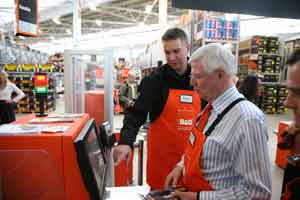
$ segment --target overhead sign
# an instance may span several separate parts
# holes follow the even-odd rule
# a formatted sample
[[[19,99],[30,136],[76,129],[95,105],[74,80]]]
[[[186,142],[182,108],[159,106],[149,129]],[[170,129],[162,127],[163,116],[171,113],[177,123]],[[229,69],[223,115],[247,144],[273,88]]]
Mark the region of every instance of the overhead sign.
[[[16,0],[16,35],[33,36],[37,36],[38,34],[38,0]]]

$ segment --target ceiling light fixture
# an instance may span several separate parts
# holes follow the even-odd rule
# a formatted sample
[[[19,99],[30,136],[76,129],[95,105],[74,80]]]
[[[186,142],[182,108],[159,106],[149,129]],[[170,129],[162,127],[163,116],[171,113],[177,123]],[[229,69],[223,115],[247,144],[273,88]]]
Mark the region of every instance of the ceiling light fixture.
[[[96,26],[101,26],[102,25],[102,21],[101,20],[97,20],[94,22],[98,25]]]
[[[72,34],[71,30],[70,29],[66,29],[66,33],[68,34]]]
[[[59,25],[61,24],[61,22],[58,17],[56,17],[52,19],[53,22]]]
[[[96,5],[92,3],[88,3],[89,7],[92,11],[96,11],[97,9]]]
[[[146,5],[145,8],[145,13],[149,14],[150,13],[151,13],[153,7],[151,6],[153,5]]]

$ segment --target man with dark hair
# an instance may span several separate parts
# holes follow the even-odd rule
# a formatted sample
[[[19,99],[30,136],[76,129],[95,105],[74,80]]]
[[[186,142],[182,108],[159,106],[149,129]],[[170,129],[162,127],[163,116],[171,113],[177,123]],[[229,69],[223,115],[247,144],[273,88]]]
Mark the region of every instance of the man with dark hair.
[[[170,29],[165,32],[165,33],[162,37],[162,41],[166,41],[175,40],[179,38],[180,39],[185,43],[188,44],[188,41],[186,33],[181,29],[177,28],[172,28],[174,29]]]
[[[151,189],[159,189],[163,188],[165,178],[174,166],[180,159],[184,151],[185,144],[188,140],[188,136],[200,107],[201,101],[190,85],[190,76],[191,68],[187,60],[189,46],[185,32],[177,27],[166,31],[162,38],[163,47],[167,63],[157,68],[151,75],[144,78],[138,90],[139,94],[134,105],[125,115],[121,132],[121,138],[118,146],[114,148],[114,160],[117,165],[123,160],[128,160],[131,148],[135,140],[140,127],[145,123],[148,113],[150,117],[150,126],[148,131],[147,150],[147,182],[151,187]]]
[[[282,192],[285,192],[283,199],[287,200],[294,200],[299,199],[300,192],[299,187],[300,189],[300,49],[298,49],[288,58],[287,63],[289,65],[288,69],[287,80],[288,95],[285,102],[285,106],[293,110],[293,114],[294,116],[293,121],[289,128],[287,133],[289,133],[284,136],[283,140],[290,144],[284,145],[291,149],[291,154],[293,155],[293,159],[289,159],[289,163],[285,169],[283,183],[282,188]],[[282,146],[278,146],[279,148],[283,148]]]

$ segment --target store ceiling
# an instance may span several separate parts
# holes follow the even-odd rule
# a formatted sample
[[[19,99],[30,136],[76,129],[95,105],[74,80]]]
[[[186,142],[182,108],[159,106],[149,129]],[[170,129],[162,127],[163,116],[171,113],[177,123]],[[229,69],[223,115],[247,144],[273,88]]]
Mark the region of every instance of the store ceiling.
[[[222,2],[219,0],[173,0],[173,6],[178,8],[193,9],[224,12],[229,13],[234,13],[256,15],[270,17],[300,19],[300,13],[299,0],[242,0],[244,1],[238,0],[227,0]]]
[[[154,1],[152,0],[116,0],[96,6],[96,10],[92,10],[89,8],[85,8],[82,13],[82,32],[83,34],[119,28],[123,28],[131,26],[135,26],[143,22],[146,24],[153,24],[158,23],[158,3],[155,4],[153,8],[151,13],[147,14],[145,10],[145,5],[152,5]],[[57,35],[66,33],[66,29],[72,29],[72,12],[62,17],[60,17],[61,25],[55,24],[52,20],[48,20],[39,24],[43,33],[51,34],[55,34]],[[170,2],[169,5],[169,18],[173,18],[182,14],[184,10],[180,9],[172,8]],[[100,20],[102,24],[100,26],[96,24],[96,20]]]
[[[85,5],[82,11],[82,35],[99,32],[105,32],[114,29],[127,28],[143,24],[148,25],[158,23],[158,0],[115,0],[111,1],[107,0],[97,0],[93,3],[89,3],[93,1],[84,1]],[[46,18],[45,20],[40,22],[40,36],[37,38],[26,38],[26,43],[32,44],[38,42],[68,37],[72,37],[72,22],[73,18],[72,9],[72,1],[63,1],[57,9],[64,7],[70,12],[59,16],[59,21],[61,24],[56,23],[52,20],[58,15],[48,13],[56,9],[54,8],[46,10],[48,16],[47,17],[43,16],[42,18]],[[181,15],[187,11],[183,9],[178,9],[171,6],[171,0],[168,1],[168,19],[171,20],[179,19],[180,14]],[[152,8],[148,13],[145,9],[146,6],[152,6]],[[45,15],[46,13],[40,13],[40,19],[41,15]],[[25,40],[22,37],[18,40]]]

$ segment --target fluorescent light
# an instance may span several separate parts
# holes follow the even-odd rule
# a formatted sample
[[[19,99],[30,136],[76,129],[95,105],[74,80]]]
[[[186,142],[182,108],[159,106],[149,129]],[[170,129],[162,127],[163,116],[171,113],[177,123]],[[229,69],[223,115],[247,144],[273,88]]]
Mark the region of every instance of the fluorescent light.
[[[101,20],[97,20],[94,22],[98,25],[96,26],[101,26],[102,25],[102,21]]]
[[[152,9],[152,5],[146,5],[145,8],[145,13],[147,13],[147,14],[151,13]]]
[[[72,34],[71,30],[70,29],[66,29],[66,33],[68,34]]]
[[[61,23],[58,17],[56,17],[52,19],[53,22],[59,25],[61,24]]]
[[[96,4],[90,3],[88,3],[89,8],[93,11],[96,11],[97,9],[95,5]]]

